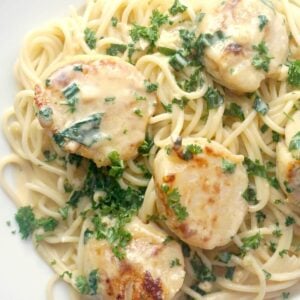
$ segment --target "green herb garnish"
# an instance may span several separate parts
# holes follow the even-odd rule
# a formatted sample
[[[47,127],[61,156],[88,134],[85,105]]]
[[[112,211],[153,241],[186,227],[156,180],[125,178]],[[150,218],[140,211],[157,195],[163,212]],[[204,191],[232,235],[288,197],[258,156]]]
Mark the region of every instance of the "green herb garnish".
[[[175,0],[175,1],[169,10],[169,12],[172,16],[176,16],[174,15],[185,12],[187,8],[185,5],[181,4],[179,0]]]
[[[225,110],[224,115],[226,116],[235,117],[239,119],[240,121],[244,121],[245,119],[244,113],[242,109],[238,104],[234,103],[230,103],[230,104]]]
[[[252,60],[252,64],[255,68],[259,70],[261,69],[268,73],[269,69],[269,65],[272,58],[269,55],[268,49],[265,42],[263,41],[257,45],[254,45],[253,48],[256,52]]]
[[[259,113],[264,116],[266,115],[269,110],[269,108],[268,104],[267,104],[257,95],[255,98],[254,104],[253,105],[253,109],[254,109]]]
[[[300,87],[300,60],[297,60],[289,63],[288,76],[288,83],[293,86],[298,87]]]
[[[111,44],[109,48],[106,50],[106,54],[113,56],[117,56],[119,53],[122,54],[127,50],[127,45],[121,44]]]
[[[90,28],[86,28],[84,31],[84,38],[86,43],[89,47],[91,49],[95,49],[96,47],[97,40],[96,35],[96,33],[92,30]]]
[[[258,16],[259,22],[259,28],[261,32],[268,23],[268,20],[266,16],[264,15],[260,15]]]
[[[233,163],[229,162],[231,161],[225,160],[223,157],[222,160],[222,169],[224,173],[233,174],[235,170],[237,165]]]
[[[215,109],[221,106],[224,102],[224,97],[220,94],[218,90],[211,87],[208,87],[208,89],[205,94],[204,97],[205,101],[206,99],[208,109]]]

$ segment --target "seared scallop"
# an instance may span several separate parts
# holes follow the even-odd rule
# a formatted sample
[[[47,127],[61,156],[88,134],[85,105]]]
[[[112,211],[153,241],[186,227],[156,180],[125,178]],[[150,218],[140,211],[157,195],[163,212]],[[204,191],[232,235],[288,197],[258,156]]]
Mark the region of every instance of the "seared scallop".
[[[268,77],[279,77],[281,65],[286,62],[288,51],[288,34],[284,16],[275,10],[271,1],[249,0],[215,0],[213,1],[204,1],[204,6],[202,11],[205,15],[198,28],[199,32],[203,34],[207,41],[207,46],[204,55],[204,62],[207,70],[218,82],[226,87],[239,93],[253,92],[259,88],[261,81]]]
[[[41,126],[45,128],[59,146],[67,152],[75,153],[95,161],[98,166],[109,165],[110,161],[108,157],[112,151],[117,151],[121,159],[126,160],[133,158],[137,155],[137,149],[144,139],[146,127],[149,118],[153,113],[156,99],[154,94],[146,91],[147,81],[135,67],[118,58],[107,56],[102,56],[92,61],[76,61],[57,70],[46,80],[45,89],[37,85],[36,89],[35,102],[38,109],[38,116]]]
[[[277,159],[277,176],[279,180],[281,187],[288,197],[290,201],[294,202],[295,204],[300,205],[300,111],[297,111],[288,122],[285,131],[285,141],[278,143],[276,155]]]
[[[166,217],[166,224],[180,239],[193,246],[205,249],[212,249],[216,247],[226,245],[237,232],[247,212],[247,203],[242,197],[242,193],[246,190],[248,183],[247,173],[243,166],[243,156],[233,154],[219,143],[202,138],[186,138],[181,141],[176,141],[173,148],[161,149],[154,162],[154,177],[158,196],[157,207],[160,213]]]
[[[84,271],[87,275],[93,270],[98,270],[99,280],[98,296],[102,299],[125,299],[138,300],[142,299],[149,300],[157,300],[172,299],[179,290],[183,284],[185,274],[184,267],[184,260],[180,245],[173,240],[168,240],[166,233],[153,223],[143,224],[136,216],[130,223],[126,225],[125,229],[131,233],[132,239],[125,249],[125,258],[121,261],[114,255],[109,244],[106,240],[102,240],[90,239],[85,246],[84,251]]]

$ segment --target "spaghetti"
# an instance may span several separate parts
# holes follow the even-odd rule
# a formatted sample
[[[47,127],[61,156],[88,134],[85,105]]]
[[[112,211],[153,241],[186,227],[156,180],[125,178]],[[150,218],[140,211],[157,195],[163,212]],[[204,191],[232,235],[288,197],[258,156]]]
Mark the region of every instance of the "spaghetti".
[[[53,231],[47,232],[43,226],[36,228],[33,240],[38,244],[37,250],[54,271],[66,281],[76,287],[76,279],[81,274],[84,257],[84,235],[90,224],[89,211],[92,202],[85,200],[80,202],[77,207],[66,208],[73,191],[82,189],[88,168],[87,160],[65,153],[44,131],[38,121],[34,104],[35,85],[43,86],[50,75],[58,69],[75,61],[94,60],[99,55],[117,55],[123,61],[131,62],[151,82],[157,84],[158,107],[148,123],[146,150],[133,159],[125,161],[125,169],[118,181],[120,187],[125,190],[129,187],[143,193],[143,202],[137,213],[143,223],[153,219],[176,240],[157,213],[155,182],[151,177],[157,152],[173,144],[179,137],[205,138],[221,144],[234,154],[239,154],[249,158],[247,168],[251,183],[244,197],[248,202],[248,210],[239,230],[228,245],[209,250],[183,245],[189,252],[185,257],[185,281],[175,299],[276,299],[285,291],[299,282],[300,276],[300,215],[300,209],[290,195],[283,190],[275,176],[276,165],[278,161],[276,145],[286,132],[287,125],[294,118],[298,119],[300,90],[288,80],[288,66],[283,66],[277,75],[264,79],[254,95],[230,91],[230,84],[226,80],[225,89],[220,74],[206,71],[209,57],[204,64],[186,66],[186,58],[182,52],[174,53],[181,47],[179,32],[195,33],[205,17],[205,1],[113,0],[87,0],[86,5],[78,10],[72,9],[70,15],[31,32],[26,38],[15,69],[16,76],[21,87],[13,107],[3,115],[2,129],[14,153],[2,159],[0,165],[1,185],[18,207],[31,206],[37,218],[52,218],[58,224]],[[288,40],[289,60],[293,62],[300,58],[300,4],[297,0],[252,1],[260,3],[283,15],[290,35]],[[5,178],[5,169],[9,166],[14,166],[18,172],[18,190],[12,189]],[[211,109],[207,108],[207,91],[213,87],[225,100]],[[263,100],[268,109],[265,113],[252,105],[256,97]],[[153,25],[153,11],[159,12],[166,18]],[[264,175],[249,174],[250,167],[258,166]],[[197,276],[197,268],[208,270],[205,278]],[[146,31],[138,37],[133,36],[133,27]],[[57,277],[49,283],[48,291],[50,296]],[[262,26],[268,26],[266,19],[261,16]],[[228,1],[226,5],[234,5],[235,1]],[[295,193],[294,200],[299,200],[299,194]],[[94,199],[100,196],[94,191]]]

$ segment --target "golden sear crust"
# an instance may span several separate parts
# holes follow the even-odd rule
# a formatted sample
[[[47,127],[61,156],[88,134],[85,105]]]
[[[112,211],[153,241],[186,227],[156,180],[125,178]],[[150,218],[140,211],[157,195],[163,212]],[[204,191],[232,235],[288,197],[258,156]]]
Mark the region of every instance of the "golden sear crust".
[[[159,212],[167,218],[166,225],[181,239],[190,245],[206,249],[210,249],[227,244],[232,236],[235,235],[246,214],[247,208],[246,202],[242,197],[242,193],[246,190],[248,183],[248,178],[245,170],[242,164],[243,157],[234,155],[221,145],[215,142],[209,142],[205,139],[200,138],[198,139],[187,138],[182,140],[182,149],[176,148],[169,154],[163,149],[158,153],[154,163],[154,176],[157,195],[157,205]],[[188,215],[182,220],[179,219],[174,208],[170,202],[170,197],[174,191],[178,191],[177,200],[179,205],[186,210]],[[183,159],[182,151],[187,145],[198,145],[203,149],[202,153],[194,155],[187,160]],[[226,173],[222,168],[223,159],[236,165],[236,167],[233,173]],[[167,185],[168,191],[164,190]]]
[[[135,217],[125,228],[132,234],[132,239],[128,246],[124,250],[126,254],[125,259],[121,261],[117,258],[113,254],[110,246],[106,240],[89,240],[85,246],[84,253],[84,269],[88,275],[91,270],[97,269],[101,279],[99,283],[99,296],[107,300],[124,299],[141,300],[139,299],[152,300],[171,300],[180,289],[183,283],[185,274],[184,267],[184,260],[180,245],[174,241],[164,242],[168,235],[153,223],[145,224]],[[175,259],[179,262],[175,266],[171,267],[171,262]]]
[[[35,92],[35,103],[38,110],[38,115],[41,126],[45,128],[50,136],[60,134],[75,124],[94,116],[99,117],[93,124],[81,125],[85,137],[81,140],[78,136],[73,140],[69,136],[63,139],[62,147],[65,151],[78,154],[95,161],[98,166],[110,165],[108,154],[113,151],[117,151],[123,160],[133,159],[137,154],[137,148],[144,140],[147,123],[149,118],[154,112],[156,100],[155,93],[147,93],[144,82],[145,78],[141,75],[135,67],[117,58],[108,56],[100,56],[97,60],[85,61],[76,60],[60,68],[51,75],[47,80],[45,88],[36,85]],[[50,119],[47,114],[51,113]],[[86,129],[91,126],[91,130]],[[80,134],[77,129],[76,134]]]

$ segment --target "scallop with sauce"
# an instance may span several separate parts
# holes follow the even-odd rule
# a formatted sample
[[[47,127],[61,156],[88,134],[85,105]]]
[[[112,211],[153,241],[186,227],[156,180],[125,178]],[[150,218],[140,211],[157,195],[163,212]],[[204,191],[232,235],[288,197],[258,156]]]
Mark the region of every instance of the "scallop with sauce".
[[[242,193],[246,190],[248,183],[247,173],[242,164],[243,156],[233,154],[219,143],[202,138],[187,138],[175,142],[172,150],[161,149],[154,162],[154,177],[158,196],[157,205],[159,212],[167,218],[166,223],[170,230],[174,232],[180,239],[193,246],[205,249],[212,249],[216,247],[226,245],[237,232],[247,212],[247,203],[242,197]]]
[[[300,206],[300,111],[297,111],[288,122],[285,129],[285,141],[278,143],[276,155],[277,159],[277,176],[283,190],[291,201]]]
[[[184,267],[184,260],[181,248],[179,244],[173,240],[166,242],[167,235],[158,227],[154,223],[144,224],[136,217],[124,228],[131,233],[132,239],[125,249],[125,259],[121,260],[115,257],[110,246],[106,240],[97,240],[93,239],[89,240],[85,246],[84,253],[84,271],[88,274],[93,270],[97,269],[100,278],[98,292],[99,299],[125,299],[138,300],[142,299],[149,300],[171,300],[180,289],[183,284],[185,274]]]
[[[87,62],[77,61],[63,67],[54,72],[46,81],[46,89],[36,86],[35,102],[39,110],[38,115],[40,123],[53,137],[57,144],[61,146],[65,151],[78,154],[95,161],[98,166],[110,165],[108,157],[112,151],[118,151],[121,159],[126,160],[134,158],[137,154],[137,149],[144,139],[146,127],[149,117],[154,113],[155,95],[146,91],[145,79],[135,67],[118,58],[107,56],[101,56],[96,60]]]
[[[249,0],[216,0],[212,1],[203,1],[204,6],[202,11],[205,15],[198,28],[199,33],[213,35],[209,41],[204,54],[204,63],[208,71],[218,82],[226,87],[239,93],[252,92],[258,89],[262,80],[269,77],[274,77],[276,80],[280,75],[281,65],[285,63],[288,55],[288,34],[284,17],[281,13],[277,12],[271,1]]]

